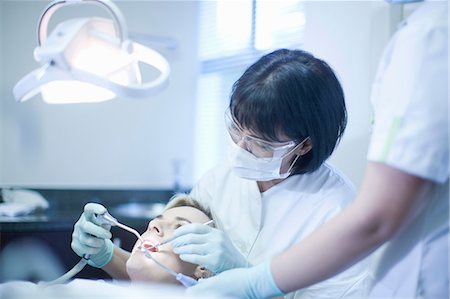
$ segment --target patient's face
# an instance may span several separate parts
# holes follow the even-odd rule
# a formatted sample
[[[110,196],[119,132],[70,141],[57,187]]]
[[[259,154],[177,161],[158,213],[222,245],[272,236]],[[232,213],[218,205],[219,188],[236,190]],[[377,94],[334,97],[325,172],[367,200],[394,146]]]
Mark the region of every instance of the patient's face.
[[[191,223],[203,223],[210,220],[203,212],[195,208],[186,206],[182,206],[169,209],[159,216],[150,222],[146,231],[142,236],[146,243],[155,244],[172,236],[175,229],[183,225]],[[143,281],[162,282],[175,283],[176,279],[157,265],[153,260],[146,257],[137,247],[142,243],[138,240],[133,249],[131,255],[126,264],[127,272],[132,281]],[[197,267],[196,265],[182,261],[177,254],[173,253],[172,249],[170,244],[166,244],[159,247],[159,251],[151,253],[152,258],[171,269],[177,272],[193,277]]]

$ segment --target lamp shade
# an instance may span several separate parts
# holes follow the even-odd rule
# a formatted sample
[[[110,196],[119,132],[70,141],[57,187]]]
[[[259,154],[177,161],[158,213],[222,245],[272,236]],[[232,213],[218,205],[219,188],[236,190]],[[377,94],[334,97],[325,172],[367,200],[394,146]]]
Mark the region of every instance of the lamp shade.
[[[145,97],[160,91],[167,83],[170,71],[169,64],[161,54],[149,48],[117,35],[116,27],[112,20],[101,18],[77,18],[67,20],[57,25],[50,35],[34,50],[34,57],[42,66],[20,80],[13,89],[14,96],[19,101],[26,101],[41,92],[43,100],[48,103],[90,103],[106,101],[118,96],[137,98]],[[154,68],[158,74],[153,80],[143,83],[139,64],[147,64]]]

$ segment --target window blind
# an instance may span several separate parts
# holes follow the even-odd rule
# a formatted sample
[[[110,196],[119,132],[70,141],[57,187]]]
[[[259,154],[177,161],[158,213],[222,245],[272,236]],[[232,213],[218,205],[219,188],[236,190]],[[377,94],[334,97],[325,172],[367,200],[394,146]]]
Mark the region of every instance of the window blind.
[[[237,1],[217,0],[215,1],[200,1],[199,6],[199,56],[200,72],[197,83],[195,138],[194,177],[195,182],[208,169],[222,160],[227,159],[227,146],[229,139],[224,123],[224,112],[228,104],[232,85],[248,67],[263,55],[279,48],[300,48],[303,43],[305,25],[306,21],[303,1],[297,0],[272,1],[266,0],[243,0]]]

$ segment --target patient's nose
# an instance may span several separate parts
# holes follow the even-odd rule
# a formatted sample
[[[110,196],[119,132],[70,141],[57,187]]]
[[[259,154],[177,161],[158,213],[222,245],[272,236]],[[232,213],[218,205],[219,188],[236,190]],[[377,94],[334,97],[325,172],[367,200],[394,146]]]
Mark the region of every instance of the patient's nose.
[[[149,225],[149,231],[150,231],[161,237],[163,237],[164,234],[162,226],[158,221],[151,221]]]

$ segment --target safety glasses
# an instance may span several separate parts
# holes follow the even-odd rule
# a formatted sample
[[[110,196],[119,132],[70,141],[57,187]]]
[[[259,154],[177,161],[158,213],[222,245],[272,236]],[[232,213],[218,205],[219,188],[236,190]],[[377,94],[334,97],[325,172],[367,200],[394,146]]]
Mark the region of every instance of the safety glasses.
[[[245,133],[241,126],[234,120],[231,114],[230,109],[227,109],[225,113],[225,122],[230,136],[234,142],[258,158],[265,158],[270,159],[276,157],[282,157],[286,156],[292,152],[299,145],[303,143],[303,140],[300,144],[293,141],[283,142],[282,143],[276,142],[269,142]]]

